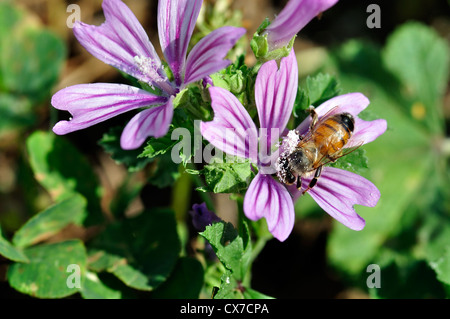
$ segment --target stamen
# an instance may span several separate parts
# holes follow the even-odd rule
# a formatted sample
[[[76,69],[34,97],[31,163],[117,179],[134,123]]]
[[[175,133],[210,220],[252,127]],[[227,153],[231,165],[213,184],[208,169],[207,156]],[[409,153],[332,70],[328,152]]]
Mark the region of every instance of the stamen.
[[[134,59],[136,66],[140,73],[144,75],[149,84],[153,86],[155,85],[170,95],[175,95],[177,92],[176,88],[173,86],[165,75],[162,75],[164,71],[163,70],[161,64],[149,57],[139,56],[135,56]]]

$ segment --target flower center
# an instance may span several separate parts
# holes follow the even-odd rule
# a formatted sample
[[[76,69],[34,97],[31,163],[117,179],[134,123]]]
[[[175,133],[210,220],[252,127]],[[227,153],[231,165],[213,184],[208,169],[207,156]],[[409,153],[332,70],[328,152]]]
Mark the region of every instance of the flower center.
[[[135,64],[140,73],[143,74],[147,82],[151,84],[152,86],[156,86],[162,90],[166,93],[170,95],[175,95],[178,91],[168,79],[159,63],[149,57],[139,56],[135,56],[134,59]]]
[[[300,137],[299,133],[295,130],[290,130],[286,136],[282,140],[279,144],[280,156],[276,159],[275,167],[276,173],[281,182],[285,183],[289,181],[291,176],[288,159],[289,155],[293,153],[296,149],[300,141]]]

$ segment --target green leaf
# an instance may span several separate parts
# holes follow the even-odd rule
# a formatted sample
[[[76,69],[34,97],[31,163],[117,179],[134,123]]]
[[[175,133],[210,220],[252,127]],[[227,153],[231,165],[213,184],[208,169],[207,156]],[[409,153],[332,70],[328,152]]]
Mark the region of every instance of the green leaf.
[[[68,241],[51,244],[40,245],[25,249],[24,252],[29,259],[29,263],[16,263],[10,266],[7,273],[7,277],[9,282],[12,287],[22,293],[26,294],[39,298],[61,298],[69,296],[80,291],[82,284],[82,280],[80,288],[68,284],[73,284],[70,276],[76,274],[70,271],[69,265],[74,265],[80,268],[80,277],[83,278],[86,268],[86,253],[85,248],[82,242],[78,240],[70,240]]]
[[[368,164],[368,159],[365,150],[362,148],[360,148],[348,154],[334,163],[330,163],[329,166],[342,169],[353,172],[360,175],[366,174],[369,167]]]
[[[329,74],[318,73],[320,74],[306,77],[303,89],[300,85],[298,91],[294,105],[293,112],[295,117],[294,126],[297,127],[309,114],[308,110],[311,105],[317,107],[324,102],[340,94],[341,91],[337,79]]]
[[[226,268],[232,272],[234,278],[239,281],[242,282],[247,272],[249,264],[249,256],[248,251],[251,250],[251,244],[249,237],[248,229],[247,228],[244,234],[244,238],[241,237],[231,223],[226,223],[222,221],[206,227],[205,231],[199,234],[202,236],[210,243],[219,259]]]
[[[71,223],[80,224],[85,214],[86,201],[82,196],[77,194],[50,207],[44,211],[39,213],[26,222],[15,234],[12,240],[15,246],[22,248],[35,244],[40,241],[44,240],[57,233],[66,226]]]
[[[210,164],[205,165],[203,169],[199,171],[191,170],[186,170],[190,174],[203,175],[209,191],[216,193],[239,193],[245,191],[250,183],[255,174],[252,169],[252,165],[249,161],[238,158],[226,157],[224,162],[216,161]]]
[[[204,272],[202,264],[198,260],[187,257],[183,257],[178,260],[177,265],[166,282],[156,289],[152,295],[153,298],[164,299],[198,299],[204,280]]]
[[[96,273],[87,271],[86,272],[84,279],[82,288],[80,292],[83,298],[88,299],[120,299],[122,296],[121,292],[113,289],[104,284],[99,278]]]
[[[149,183],[158,187],[163,188],[171,186],[180,178],[181,174],[179,170],[179,164],[174,163],[172,159],[170,154],[165,154],[158,157],[155,162],[156,164],[156,168],[151,176],[148,181]]]
[[[49,96],[52,88],[56,83],[63,65],[66,53],[64,42],[53,33],[41,27],[32,19],[27,18],[30,14],[21,9],[16,8],[13,4],[3,1],[0,5],[0,133],[9,130],[19,130],[36,123],[36,109],[41,101]]]
[[[120,144],[120,137],[122,133],[123,129],[122,127],[113,127],[106,133],[103,136],[99,143],[107,153],[111,154],[111,156],[118,164],[122,164],[126,166],[130,172],[134,172],[143,169],[146,165],[152,161],[150,157],[138,157],[143,151],[143,147],[135,150],[123,150]]]
[[[56,35],[50,31],[43,28],[27,19],[22,19],[26,15],[21,11],[8,4],[3,3],[0,8],[0,17],[4,17],[0,26],[0,72],[2,80],[2,88],[6,91],[21,95],[26,95],[31,99],[38,102],[49,94],[52,87],[57,82],[66,54],[64,42]]]
[[[394,299],[392,298],[414,299],[445,298],[445,293],[443,287],[436,279],[435,273],[431,269],[424,260],[418,260],[405,254],[401,254],[394,252],[388,252],[384,251],[381,255],[380,260],[380,288],[369,288],[369,294],[374,298]],[[371,275],[369,271],[363,275],[366,279]]]
[[[298,87],[298,91],[296,97],[296,98],[293,109],[293,113],[296,118],[300,118],[296,121],[295,127],[296,127],[309,115],[307,111],[310,105],[311,105],[307,90],[300,87]]]
[[[37,97],[43,97],[42,90],[48,95],[50,89],[56,82],[65,57],[65,46],[61,39],[49,31],[45,30],[37,30],[27,29],[21,34],[16,34],[7,41],[1,55],[1,66],[4,79],[4,83],[8,90],[20,94],[25,94],[30,96],[36,94]]]
[[[1,227],[0,229],[0,255],[1,255],[10,260],[18,262],[28,262],[28,258],[26,256],[22,251],[22,250],[15,247],[7,240],[2,236]]]
[[[245,288],[243,294],[246,300],[247,299],[275,299],[272,297],[268,296],[264,294],[254,290],[250,288]]]
[[[435,261],[430,263],[431,266],[435,271],[437,275],[437,279],[442,282],[448,285],[450,285],[450,247],[447,247],[447,248],[442,256],[442,257]]]
[[[154,289],[167,279],[177,262],[180,250],[180,243],[176,229],[176,223],[172,210],[161,210],[146,211],[136,217],[111,224],[106,230],[93,240],[89,247],[89,269],[98,272],[107,271],[113,274],[121,280],[128,286],[136,289],[149,291]]]
[[[340,94],[341,89],[339,87],[337,80],[329,74],[320,73],[314,76],[308,76],[306,80],[306,86],[307,92],[311,105],[318,106],[324,102]]]
[[[383,52],[383,59],[388,69],[402,82],[405,94],[413,100],[410,107],[413,116],[420,121],[424,121],[431,132],[442,133],[444,124],[440,105],[448,82],[450,59],[450,55],[448,43],[443,39],[431,28],[417,22],[410,22],[399,27],[388,39],[387,44]],[[417,108],[422,108],[423,110],[419,112]]]
[[[239,289],[239,287],[238,283],[231,272],[228,269],[225,274],[222,275],[221,280],[221,285],[218,292],[217,293],[214,297],[214,299],[244,299],[244,296],[242,292],[242,289]]]
[[[171,135],[172,137],[173,126],[172,126],[168,133],[164,136],[160,138],[150,138],[147,143],[142,152],[139,156],[141,158],[147,158],[152,159],[158,156],[166,153],[172,149],[174,145],[175,145],[180,141],[176,140],[172,140]]]
[[[27,140],[27,147],[30,163],[36,179],[49,193],[54,201],[57,202],[68,198],[78,193],[84,196],[88,202],[87,207],[88,214],[84,222],[85,225],[91,225],[97,223],[102,220],[100,201],[100,188],[98,180],[90,165],[83,155],[71,144],[64,138],[56,135],[51,132],[47,132],[35,131]]]
[[[33,105],[30,100],[23,96],[18,96],[10,94],[4,93],[0,93],[0,133],[10,130],[13,130],[24,127],[34,124],[36,117],[32,110]]]

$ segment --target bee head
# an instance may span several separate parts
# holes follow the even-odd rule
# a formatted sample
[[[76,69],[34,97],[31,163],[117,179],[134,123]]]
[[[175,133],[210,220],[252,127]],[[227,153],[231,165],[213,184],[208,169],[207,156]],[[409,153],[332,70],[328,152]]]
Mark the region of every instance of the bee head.
[[[292,170],[299,174],[304,174],[302,173],[307,172],[311,164],[310,160],[302,149],[297,149],[289,155],[288,160],[290,166]]]

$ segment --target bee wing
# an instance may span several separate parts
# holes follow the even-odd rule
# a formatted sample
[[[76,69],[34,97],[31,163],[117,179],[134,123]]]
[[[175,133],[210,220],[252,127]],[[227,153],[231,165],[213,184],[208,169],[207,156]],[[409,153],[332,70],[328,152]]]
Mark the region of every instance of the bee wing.
[[[309,129],[308,132],[304,135],[299,137],[301,139],[298,145],[298,147],[300,147],[310,140],[313,135],[314,129],[314,128],[319,126],[328,118],[333,115],[335,114],[331,113],[339,106],[337,105],[332,108],[329,111],[319,118],[317,122],[312,129],[313,130]]]
[[[331,162],[335,162],[339,158],[349,154],[354,151],[360,147],[364,144],[364,142],[360,142],[359,144],[349,148],[345,148],[339,151],[334,153],[327,156],[323,156],[320,160],[316,162],[315,168],[325,165]]]

